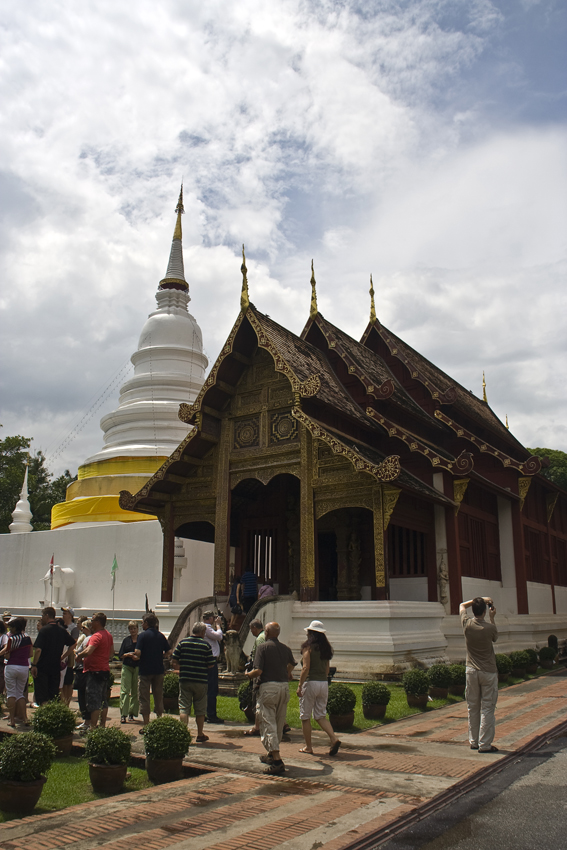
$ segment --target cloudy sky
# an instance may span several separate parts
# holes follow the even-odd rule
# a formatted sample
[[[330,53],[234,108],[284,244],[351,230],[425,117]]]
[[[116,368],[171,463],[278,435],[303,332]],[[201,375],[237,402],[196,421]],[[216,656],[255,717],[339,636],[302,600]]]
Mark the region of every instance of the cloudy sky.
[[[251,297],[258,308],[298,333],[308,317],[310,262],[314,257],[321,313],[358,338],[368,319],[368,276],[373,273],[381,321],[479,395],[484,368],[490,405],[523,443],[567,450],[565,242],[567,231],[566,94],[565,55],[567,8],[564,0],[235,0],[99,0],[94,4],[63,0],[4,0],[0,8],[0,257],[1,435],[31,435],[56,473],[76,466],[102,446],[99,416],[116,406],[119,386],[131,372],[129,360],[167,264],[180,180],[185,182],[184,250],[192,311],[201,326],[207,354],[213,361],[239,311],[240,245],[246,243]]]

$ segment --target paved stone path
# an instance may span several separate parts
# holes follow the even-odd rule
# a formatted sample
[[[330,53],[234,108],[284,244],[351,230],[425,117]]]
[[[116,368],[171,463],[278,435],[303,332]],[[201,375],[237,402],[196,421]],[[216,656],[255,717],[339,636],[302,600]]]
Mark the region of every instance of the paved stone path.
[[[497,754],[479,754],[469,749],[466,731],[466,707],[464,703],[412,717],[358,734],[342,735],[343,745],[335,758],[327,756],[327,738],[314,733],[315,756],[300,753],[301,734],[293,730],[290,743],[281,744],[287,770],[285,778],[266,777],[257,756],[264,751],[258,739],[245,737],[242,723],[206,727],[210,742],[192,747],[187,763],[208,772],[176,783],[88,803],[56,813],[32,816],[0,825],[0,847],[9,850],[89,850],[93,848],[161,850],[198,850],[214,845],[229,850],[252,847],[285,850],[342,850],[378,829],[390,827],[437,797],[459,787],[463,780],[481,779],[483,769],[512,755],[535,738],[551,731],[567,718],[567,671],[563,670],[501,691],[497,708]],[[135,750],[142,749],[142,738],[136,738]]]

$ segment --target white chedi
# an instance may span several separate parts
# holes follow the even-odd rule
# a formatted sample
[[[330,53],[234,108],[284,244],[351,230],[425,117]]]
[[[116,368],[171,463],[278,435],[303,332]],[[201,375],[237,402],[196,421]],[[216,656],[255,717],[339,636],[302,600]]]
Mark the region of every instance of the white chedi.
[[[23,484],[19,499],[12,514],[13,521],[9,527],[10,533],[20,533],[31,532],[33,529],[31,524],[32,514],[28,498],[28,466],[26,465]]]

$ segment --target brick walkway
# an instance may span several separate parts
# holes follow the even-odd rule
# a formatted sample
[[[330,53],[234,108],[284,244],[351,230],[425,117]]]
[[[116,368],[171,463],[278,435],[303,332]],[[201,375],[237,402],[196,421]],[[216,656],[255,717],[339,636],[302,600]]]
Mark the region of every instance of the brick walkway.
[[[243,737],[244,725],[228,724],[222,727],[206,727],[211,741],[191,748],[188,763],[211,772],[168,785],[100,800],[55,813],[34,816],[0,825],[0,847],[9,850],[89,850],[101,847],[118,850],[142,847],[146,850],[200,850],[214,844],[230,850],[255,846],[285,850],[342,850],[352,842],[394,823],[465,779],[510,755],[538,736],[551,730],[566,719],[567,671],[561,670],[550,676],[516,685],[501,693],[497,709],[497,754],[481,755],[469,749],[466,732],[466,705],[460,704],[353,735],[342,735],[343,745],[335,758],[327,757],[325,739],[314,734],[315,757],[300,753],[301,736],[293,731],[291,743],[281,745],[287,769],[286,778],[264,777],[258,756],[263,750],[258,739]]]

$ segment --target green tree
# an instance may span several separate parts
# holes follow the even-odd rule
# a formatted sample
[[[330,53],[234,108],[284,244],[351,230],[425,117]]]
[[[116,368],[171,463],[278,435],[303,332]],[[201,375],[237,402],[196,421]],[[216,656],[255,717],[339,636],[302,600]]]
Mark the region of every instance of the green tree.
[[[532,454],[541,458],[546,457],[549,459],[549,467],[543,467],[540,474],[567,491],[567,453],[560,450],[556,450],[538,447],[528,449]]]
[[[34,530],[50,530],[51,508],[57,502],[64,501],[67,486],[77,478],[67,470],[55,480],[47,467],[45,457],[41,451],[29,455],[31,439],[21,436],[12,436],[0,441],[0,533],[8,533],[13,511],[22,488],[26,462],[29,461],[28,478],[28,487],[30,507],[32,512],[32,526]]]

